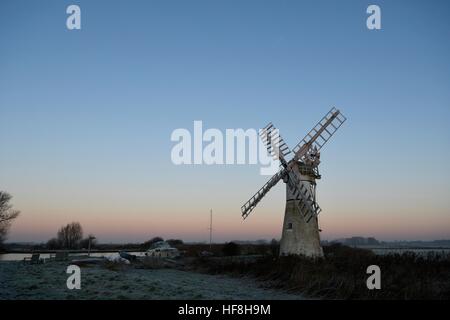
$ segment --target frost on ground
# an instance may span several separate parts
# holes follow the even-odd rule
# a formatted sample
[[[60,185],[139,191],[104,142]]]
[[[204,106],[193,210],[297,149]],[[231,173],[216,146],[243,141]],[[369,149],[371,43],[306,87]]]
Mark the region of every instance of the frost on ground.
[[[302,299],[302,296],[286,293],[281,291],[265,289],[252,280],[241,278],[233,278],[226,276],[209,275],[172,269],[137,269],[130,267],[117,271],[104,268],[100,266],[85,267],[81,268],[81,290],[70,290],[65,286],[69,274],[66,275],[67,263],[53,262],[44,264],[32,265],[19,262],[0,262],[0,299]]]

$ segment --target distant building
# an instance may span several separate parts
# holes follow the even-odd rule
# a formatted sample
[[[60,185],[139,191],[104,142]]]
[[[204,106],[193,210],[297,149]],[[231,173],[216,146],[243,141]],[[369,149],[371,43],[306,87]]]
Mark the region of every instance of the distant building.
[[[153,244],[152,245],[150,249],[146,251],[145,255],[151,257],[155,257],[174,258],[180,256],[180,252],[175,248],[171,247],[167,242],[163,241],[160,241]]]

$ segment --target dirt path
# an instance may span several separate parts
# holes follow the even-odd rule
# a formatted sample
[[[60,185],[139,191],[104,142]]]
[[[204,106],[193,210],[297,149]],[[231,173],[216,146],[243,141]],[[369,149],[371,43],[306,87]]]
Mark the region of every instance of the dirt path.
[[[0,262],[0,299],[303,299],[298,295],[290,294],[275,290],[269,290],[262,288],[254,281],[249,279],[233,278],[226,276],[209,275],[170,269],[153,270],[128,268],[118,271],[113,271],[98,266],[81,269],[81,290],[68,290],[66,286],[67,277],[66,270],[67,264],[54,262],[37,265],[27,265],[20,262]]]

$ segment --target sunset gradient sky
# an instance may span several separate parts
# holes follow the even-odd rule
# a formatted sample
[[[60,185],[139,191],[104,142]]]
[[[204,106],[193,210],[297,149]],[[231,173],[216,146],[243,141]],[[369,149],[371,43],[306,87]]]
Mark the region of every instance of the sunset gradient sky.
[[[339,108],[349,119],[324,148],[320,168],[323,179],[318,182],[318,200],[323,210],[319,217],[323,240],[355,235],[372,236],[385,240],[450,238],[450,34],[450,1],[199,1],[18,1],[2,0],[0,5],[0,189],[13,194],[13,205],[22,212],[11,228],[9,241],[47,241],[62,224],[79,220],[86,233],[94,233],[100,242],[138,242],[157,235],[191,241],[207,241],[210,207],[214,212],[214,237],[215,241],[280,238],[284,210],[285,184],[278,184],[243,223],[239,209],[269,178],[259,175],[259,165],[176,166],[171,163],[171,132],[179,127],[193,131],[193,120],[202,120],[205,128],[260,128],[272,121],[292,148],[333,105]],[[369,31],[366,27],[366,7],[377,3],[382,9],[382,31]],[[78,3],[82,12],[82,30],[70,31],[66,28],[66,6]]]

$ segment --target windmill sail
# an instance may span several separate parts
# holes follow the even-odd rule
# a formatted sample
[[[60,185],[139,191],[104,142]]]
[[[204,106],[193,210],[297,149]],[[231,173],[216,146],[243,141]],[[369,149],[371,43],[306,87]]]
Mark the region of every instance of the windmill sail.
[[[312,197],[311,190],[308,190],[304,183],[302,183],[297,175],[294,171],[290,170],[288,173],[288,179],[287,183],[295,199],[301,200],[298,203],[294,202],[298,212],[306,218],[308,222],[312,218],[316,216],[320,213],[321,209]]]
[[[302,160],[302,159],[310,149],[315,149],[315,151],[319,151],[323,146],[331,137],[346,120],[345,116],[344,116],[336,108],[332,108],[317,124],[296,146],[293,150],[295,160]]]
[[[291,152],[289,148],[279,133],[279,130],[275,128],[273,124],[269,123],[267,126],[260,130],[260,136],[268,151],[271,156],[276,160],[280,160],[283,165],[286,164],[286,158]]]
[[[260,190],[241,207],[241,210],[243,219],[246,219],[247,217],[255,207],[262,199],[273,186],[274,186],[280,181],[284,174],[284,170],[281,170],[270,179]]]

